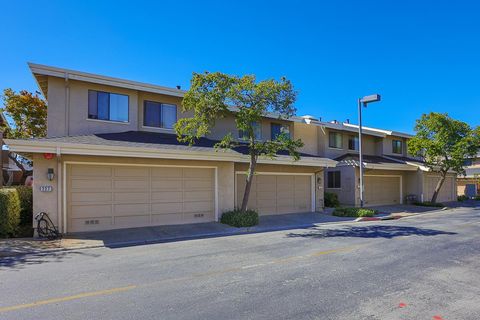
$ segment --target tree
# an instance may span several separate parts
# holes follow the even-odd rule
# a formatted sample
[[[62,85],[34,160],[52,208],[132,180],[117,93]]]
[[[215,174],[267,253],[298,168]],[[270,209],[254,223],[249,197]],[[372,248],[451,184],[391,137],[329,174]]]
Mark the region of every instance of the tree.
[[[259,157],[276,158],[278,151],[286,151],[295,160],[299,160],[300,156],[297,150],[304,145],[301,140],[292,140],[286,131],[268,141],[257,140],[255,134],[255,128],[268,113],[275,113],[279,119],[285,119],[294,115],[296,111],[294,104],[297,95],[290,81],[282,77],[279,81],[273,80],[268,80],[257,82],[255,76],[251,75],[241,77],[227,75],[219,72],[211,73],[206,72],[202,74],[194,73],[191,82],[191,87],[184,97],[182,104],[184,112],[193,112],[193,117],[179,119],[175,126],[178,141],[187,142],[191,145],[199,138],[208,134],[215,123],[217,119],[230,115],[234,117],[237,128],[242,134],[242,140],[238,141],[231,133],[227,135],[215,145],[216,149],[230,149],[238,147],[247,147],[249,158],[249,166],[246,178],[246,185],[240,211],[245,212],[246,210],[252,182]]]
[[[431,201],[435,203],[439,193],[448,173],[452,171],[458,174],[466,174],[463,166],[466,158],[472,157],[476,154],[480,147],[480,126],[475,129],[470,127],[467,123],[453,119],[446,114],[436,113],[433,112],[429,114],[423,114],[421,118],[416,121],[415,129],[416,135],[408,141],[408,152],[413,155],[420,157],[424,160],[425,164],[431,171],[439,174],[440,178],[436,185]]]
[[[0,130],[4,131],[5,138],[21,139],[42,137],[46,136],[47,128],[47,105],[44,99],[37,93],[34,94],[23,89],[18,93],[8,87],[3,92],[3,97],[4,106],[0,111],[4,113],[7,117],[12,120],[12,127],[4,123]],[[14,153],[9,153],[9,158],[13,160],[22,171],[23,175],[22,180],[22,184],[31,172],[26,170],[24,164],[30,161]]]

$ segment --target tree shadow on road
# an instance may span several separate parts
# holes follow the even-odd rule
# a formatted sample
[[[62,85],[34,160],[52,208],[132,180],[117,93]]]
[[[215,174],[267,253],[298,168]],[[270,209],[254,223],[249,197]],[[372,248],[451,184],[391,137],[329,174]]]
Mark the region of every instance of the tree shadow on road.
[[[79,255],[92,257],[96,257],[99,255],[78,251],[67,251],[45,252],[39,251],[31,251],[27,253],[0,253],[0,271],[5,270],[19,270],[24,268],[30,265],[37,265],[47,263],[55,263],[61,262]]]
[[[349,227],[334,229],[314,229],[314,231],[299,233],[287,233],[287,237],[321,238],[338,237],[347,237],[370,238],[385,238],[389,239],[404,236],[426,236],[449,235],[453,235],[457,233],[430,229],[424,229],[415,227],[395,226],[364,226],[360,227]]]

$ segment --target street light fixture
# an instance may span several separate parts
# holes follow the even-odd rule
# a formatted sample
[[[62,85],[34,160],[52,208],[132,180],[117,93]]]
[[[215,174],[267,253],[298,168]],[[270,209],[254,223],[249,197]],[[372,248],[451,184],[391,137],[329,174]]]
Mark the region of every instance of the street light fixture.
[[[381,96],[378,94],[369,95],[358,99],[358,106],[359,128],[358,132],[359,136],[359,159],[360,181],[360,207],[364,207],[364,189],[363,164],[362,141],[362,105],[367,108],[367,104],[370,103],[377,102],[381,100]]]

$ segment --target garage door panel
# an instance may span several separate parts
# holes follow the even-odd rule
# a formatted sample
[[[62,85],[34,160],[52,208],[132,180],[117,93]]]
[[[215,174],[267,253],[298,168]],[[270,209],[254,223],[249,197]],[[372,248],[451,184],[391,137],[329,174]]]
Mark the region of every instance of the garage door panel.
[[[114,180],[113,185],[115,189],[147,189],[149,184],[147,180]]]
[[[72,177],[110,177],[112,174],[112,168],[107,166],[72,166],[71,169],[70,173]]]
[[[213,205],[211,201],[195,201],[193,202],[184,202],[183,207],[184,205],[183,209],[185,213],[199,212],[206,211],[213,211]]]
[[[93,205],[94,204],[90,205],[79,205],[71,206],[71,208],[70,212],[73,217],[77,218],[81,218],[100,217],[112,216],[112,206],[109,204],[101,205],[97,204]]]
[[[153,214],[152,217],[152,224],[155,225],[161,225],[178,224],[180,220],[181,222],[183,219],[182,214],[174,213],[176,214]],[[189,223],[187,222],[182,222],[185,223]]]
[[[206,212],[186,213],[183,216],[183,220],[187,223],[195,223],[212,221],[214,218],[214,214],[209,211],[204,211]]]
[[[151,193],[151,199],[153,203],[172,202],[182,202],[183,196],[183,192],[181,191],[165,191],[159,192],[155,191]]]
[[[118,203],[145,203],[149,201],[149,193],[147,192],[115,192],[113,196],[115,202]]]
[[[67,167],[68,188],[67,202],[68,231],[73,232],[167,224],[176,224],[211,221],[215,220],[214,169],[163,167],[108,166],[72,165]],[[87,172],[87,176],[82,175]]]
[[[112,185],[112,184],[111,180],[97,179],[92,179],[72,179],[70,185],[71,188],[74,189],[100,190],[111,189]]]
[[[201,189],[212,190],[213,188],[213,184],[211,180],[201,180],[186,179],[184,182],[183,186],[185,190],[192,190]]]
[[[112,193],[110,192],[76,192],[71,195],[71,203],[74,204],[96,203],[98,203],[102,202],[105,203],[110,203],[112,199]]]
[[[139,227],[148,226],[150,223],[150,216],[148,215],[136,215],[134,216],[115,216],[114,219],[114,223],[115,227],[128,228]]]
[[[156,167],[151,169],[151,176],[155,178],[162,178],[160,179],[167,178],[182,178],[183,176],[183,170],[182,168],[170,167]]]
[[[181,202],[173,202],[169,203],[155,203],[151,204],[152,215],[153,214],[165,214],[182,213],[183,211],[183,203]]]
[[[113,173],[114,171],[114,177],[132,177],[136,178],[141,177],[148,177],[149,173],[148,169],[147,168],[135,167],[115,167]]]
[[[68,226],[69,230],[84,231],[95,231],[102,230],[111,229],[113,225],[112,222],[112,218],[110,217],[103,217],[105,218],[98,217],[94,217],[96,218],[90,220],[80,219],[71,219]],[[94,222],[92,223],[90,225],[90,222]]]
[[[152,179],[151,184],[151,188],[154,190],[176,191],[181,191],[183,188],[183,184],[182,180],[173,179],[155,180],[159,178]]]

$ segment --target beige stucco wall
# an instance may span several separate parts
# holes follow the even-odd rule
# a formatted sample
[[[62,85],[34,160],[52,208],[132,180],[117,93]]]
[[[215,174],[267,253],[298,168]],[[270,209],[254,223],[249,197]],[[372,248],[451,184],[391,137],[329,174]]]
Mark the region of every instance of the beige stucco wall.
[[[349,153],[358,153],[358,150],[352,150],[348,149],[348,140],[350,136],[359,136],[355,133],[329,129],[330,128],[321,128],[318,132],[318,147],[319,155],[329,158],[334,159],[344,154]],[[368,155],[377,155],[378,147],[377,148],[378,141],[382,141],[376,137],[367,135],[363,135],[362,144],[363,154]],[[342,136],[342,148],[333,148],[329,147],[329,132],[339,132]]]
[[[326,169],[324,177],[325,192],[337,194],[339,201],[342,205],[349,205],[353,206],[356,205],[355,199],[358,197],[358,190],[357,178],[358,176],[353,166],[338,166],[340,167]],[[328,188],[328,182],[327,173],[331,171],[340,171],[341,181],[341,188]]]
[[[457,178],[457,182],[456,180],[457,186],[457,194],[458,196],[465,195],[466,187],[467,184],[475,184],[477,187],[477,195],[480,194],[480,183],[479,179],[469,178]]]
[[[317,130],[318,132],[318,126],[306,124],[307,123],[299,123],[295,122],[293,126],[294,128],[294,134],[291,136],[295,139],[301,139],[304,145],[299,151],[305,153],[314,155],[318,155],[319,153],[318,135]]]
[[[96,84],[72,80],[68,80],[68,88],[64,79],[59,78],[49,77],[48,82],[48,100],[47,133],[47,137],[71,135],[80,135],[96,133],[101,133],[122,132],[132,130],[138,130],[138,96],[137,91],[127,89]],[[96,90],[127,95],[129,96],[129,119],[128,123],[88,119],[88,90]]]
[[[112,164],[119,163],[123,164],[162,165],[193,166],[214,166],[218,168],[218,194],[219,216],[223,212],[233,209],[234,205],[234,162],[178,160],[158,159],[152,159],[117,157],[84,156],[62,155],[59,161],[55,158],[50,160],[45,160],[42,154],[34,154],[34,172],[33,203],[34,213],[41,211],[47,212],[50,216],[55,224],[62,226],[63,195],[62,170],[58,170],[58,162],[62,164],[69,161],[93,163]],[[47,168],[55,168],[56,178],[51,182],[46,179]],[[53,192],[40,192],[39,187],[43,185],[49,185],[53,186]],[[60,202],[60,207],[57,206]]]

